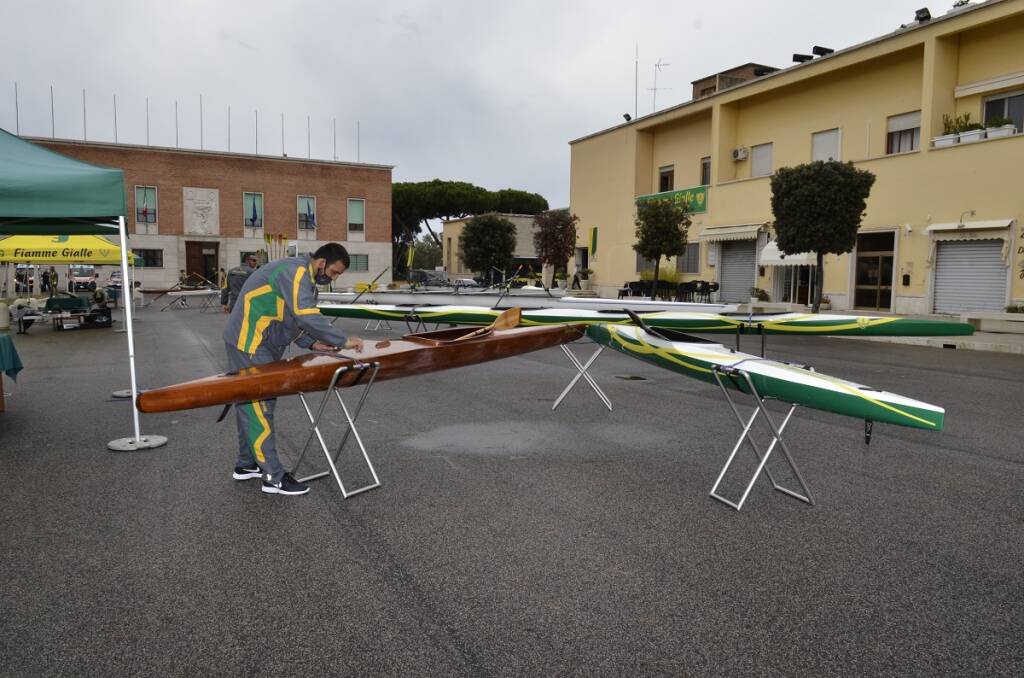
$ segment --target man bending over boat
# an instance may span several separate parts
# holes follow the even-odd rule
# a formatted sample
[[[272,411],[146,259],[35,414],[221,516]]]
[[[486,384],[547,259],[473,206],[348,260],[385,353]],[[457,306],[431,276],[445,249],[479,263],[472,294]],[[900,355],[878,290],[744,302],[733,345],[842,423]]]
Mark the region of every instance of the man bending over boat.
[[[314,254],[270,262],[249,276],[230,315],[223,335],[230,369],[236,370],[281,360],[290,342],[315,351],[362,350],[363,342],[360,338],[346,336],[317,310],[317,285],[328,285],[350,266],[350,256],[342,245],[333,242],[321,246]],[[297,481],[285,471],[278,458],[273,431],[273,418],[276,399],[235,404],[240,453],[232,477],[237,480],[262,478],[262,492],[271,494],[300,495],[309,492],[308,485]]]

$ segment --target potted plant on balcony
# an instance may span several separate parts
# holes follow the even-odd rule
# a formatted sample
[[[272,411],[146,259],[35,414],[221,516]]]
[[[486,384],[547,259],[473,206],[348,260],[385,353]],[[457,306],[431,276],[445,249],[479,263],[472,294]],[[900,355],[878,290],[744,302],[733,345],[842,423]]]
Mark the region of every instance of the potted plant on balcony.
[[[959,143],[972,143],[984,139],[986,130],[984,125],[980,123],[974,123],[968,122],[959,129]],[[969,121],[970,113],[966,114]]]
[[[959,143],[959,126],[968,124],[970,113],[954,117],[947,114],[943,114],[943,135],[933,138],[933,145],[936,147],[944,147],[953,145]]]
[[[994,117],[986,121],[986,132],[988,138],[995,138],[1009,136],[1015,134],[1017,130],[1013,120],[1005,117]]]

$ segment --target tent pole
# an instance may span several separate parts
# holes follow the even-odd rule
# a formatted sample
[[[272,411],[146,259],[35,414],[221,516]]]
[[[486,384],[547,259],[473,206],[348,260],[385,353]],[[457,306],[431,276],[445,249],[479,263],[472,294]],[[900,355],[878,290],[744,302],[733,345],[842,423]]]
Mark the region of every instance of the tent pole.
[[[124,307],[128,344],[131,387],[131,396],[134,430],[134,438],[124,438],[108,442],[108,448],[117,451],[130,451],[154,448],[166,444],[167,437],[154,435],[144,436],[140,434],[139,412],[136,403],[138,392],[135,363],[135,353],[132,316],[132,303],[125,303]],[[129,275],[127,259],[127,251],[128,243],[124,216],[119,216],[118,220],[121,251],[122,292],[129,283]]]

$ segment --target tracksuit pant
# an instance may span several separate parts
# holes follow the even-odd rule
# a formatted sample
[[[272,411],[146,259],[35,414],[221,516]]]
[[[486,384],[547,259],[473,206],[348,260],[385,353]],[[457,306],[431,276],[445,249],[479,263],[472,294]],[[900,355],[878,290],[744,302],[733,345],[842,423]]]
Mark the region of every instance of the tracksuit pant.
[[[278,459],[273,428],[276,399],[236,403],[235,408],[239,447],[239,453],[236,466],[247,467],[254,462],[258,464],[265,480],[279,482],[286,471]],[[230,370],[235,371],[281,359],[279,356],[261,346],[252,357],[239,350],[236,346],[226,343],[226,351]]]

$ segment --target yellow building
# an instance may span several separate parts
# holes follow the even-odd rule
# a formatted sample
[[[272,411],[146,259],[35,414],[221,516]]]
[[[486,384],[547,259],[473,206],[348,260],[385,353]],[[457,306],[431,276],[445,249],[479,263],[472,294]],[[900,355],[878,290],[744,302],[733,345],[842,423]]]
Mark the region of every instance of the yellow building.
[[[475,272],[469,269],[463,259],[460,237],[467,223],[473,216],[442,221],[442,253],[444,270],[450,280],[461,278],[471,278],[478,274],[488,277],[490,272]],[[532,215],[498,213],[497,216],[514,224],[516,228],[516,243],[513,254],[516,266],[523,265],[522,276],[532,272],[539,274],[541,268],[533,242],[534,224]]]
[[[779,71],[759,66],[747,80],[720,90],[704,86],[715,77],[694,81],[695,100],[571,141],[570,210],[580,218],[576,266],[593,268],[595,285],[602,295],[612,294],[626,282],[638,279],[642,263],[633,252],[635,203],[637,197],[674,190],[688,191],[693,214],[688,255],[671,262],[682,280],[718,281],[722,301],[748,301],[752,287],[766,290],[773,301],[806,302],[811,258],[780,257],[771,239],[770,175],[778,168],[826,158],[848,161],[877,175],[853,253],[824,258],[824,291],[836,309],[873,309],[903,313],[949,313],[1001,309],[1024,300],[1024,189],[1024,0],[988,0],[929,18],[922,13],[892,33]],[[943,139],[943,117],[968,114],[978,123],[1008,116],[1015,125]]]

